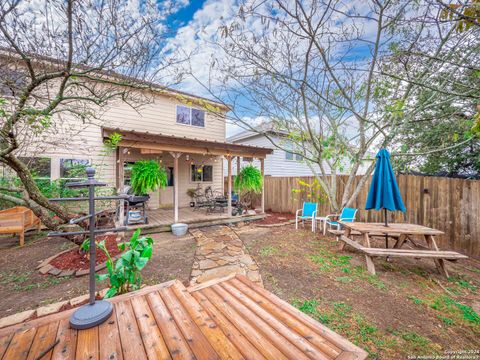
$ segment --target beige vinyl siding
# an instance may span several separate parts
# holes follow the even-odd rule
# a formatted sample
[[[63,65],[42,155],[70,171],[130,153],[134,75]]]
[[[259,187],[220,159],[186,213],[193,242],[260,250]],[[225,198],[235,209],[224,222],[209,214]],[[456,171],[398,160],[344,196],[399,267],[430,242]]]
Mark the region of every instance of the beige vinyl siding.
[[[186,193],[188,188],[196,188],[198,183],[203,190],[209,185],[214,190],[222,191],[223,182],[222,169],[222,157],[204,156],[196,154],[189,154],[189,161],[186,160],[186,154],[183,154],[179,159],[179,207],[189,206],[190,198]],[[130,162],[137,161],[143,159],[153,159],[159,161],[164,167],[173,167],[173,157],[167,152],[163,152],[159,154],[141,154],[136,150],[132,150],[130,153],[125,155],[125,161]],[[192,182],[191,179],[190,167],[192,162],[198,165],[211,165],[213,170],[212,182]],[[173,206],[173,187],[169,187],[159,190],[159,207],[169,207]]]
[[[205,112],[205,127],[186,125],[176,123],[176,105],[185,105],[173,98],[161,95],[155,97],[153,102],[142,106],[138,109],[134,109],[125,103],[120,101],[115,102],[97,112],[98,119],[90,120],[84,124],[68,115],[63,115],[60,119],[56,119],[52,128],[42,134],[33,137],[26,148],[20,149],[19,154],[30,156],[47,157],[52,157],[52,178],[59,178],[59,158],[78,159],[87,159],[97,168],[98,176],[110,186],[115,186],[115,154],[105,155],[101,127],[118,128],[124,130],[131,130],[183,137],[195,139],[218,141],[225,142],[225,116]],[[181,207],[189,204],[189,199],[185,192],[187,188],[196,186],[196,184],[190,184],[189,167],[181,165],[179,170],[180,202]],[[222,162],[218,159],[218,165],[214,167],[214,180],[211,187],[221,190],[223,185],[222,180]],[[148,158],[148,154],[141,157]]]

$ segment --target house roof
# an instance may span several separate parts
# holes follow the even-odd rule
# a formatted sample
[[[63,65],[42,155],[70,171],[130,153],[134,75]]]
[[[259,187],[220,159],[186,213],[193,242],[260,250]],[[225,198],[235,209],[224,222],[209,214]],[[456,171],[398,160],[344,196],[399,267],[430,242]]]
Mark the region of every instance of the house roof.
[[[289,134],[286,131],[276,130],[270,125],[268,124],[249,130],[245,130],[237,134],[231,136],[227,138],[227,141],[233,143],[248,139],[257,136],[262,136],[266,134],[272,135],[285,136]]]
[[[142,132],[113,128],[102,127],[102,136],[107,139],[112,133],[117,133],[123,136],[118,146],[145,149],[191,153],[210,155],[223,155],[240,156],[260,158],[264,158],[269,154],[273,153],[273,149],[248,145],[233,144],[226,142],[222,142],[195,138],[181,137],[171,135],[167,135],[159,133]]]
[[[212,280],[193,287],[186,288],[177,280],[145,288],[109,299],[113,306],[113,313],[107,321],[90,329],[76,330],[69,327],[69,317],[76,308],[39,318],[0,330],[0,356],[4,354],[4,359],[32,358],[73,359],[77,358],[146,359],[174,358],[197,359],[232,359],[255,358],[286,359],[367,359],[367,352],[242,275],[231,276]]]
[[[215,100],[200,96],[195,95],[191,93],[179,90],[153,82],[143,80],[133,77],[124,75],[114,71],[108,70],[94,70],[99,74],[110,77],[120,79],[127,82],[146,86],[150,90],[154,91],[162,95],[179,95],[187,98],[191,100],[200,100],[218,106],[224,110],[230,110],[230,106],[221,101]],[[33,59],[42,62],[47,62],[52,64],[63,65],[67,62],[64,60],[33,53],[32,53],[27,55]],[[17,53],[13,49],[2,47],[0,47],[0,56],[6,57],[9,56],[15,56],[20,60],[21,60]],[[83,69],[89,69],[89,67],[81,64],[75,64],[76,67]]]

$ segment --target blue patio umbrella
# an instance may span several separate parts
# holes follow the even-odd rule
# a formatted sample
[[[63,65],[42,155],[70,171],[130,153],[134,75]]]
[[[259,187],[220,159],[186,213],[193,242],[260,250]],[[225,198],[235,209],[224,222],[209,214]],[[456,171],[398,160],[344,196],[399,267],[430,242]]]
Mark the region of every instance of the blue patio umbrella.
[[[387,211],[406,211],[394,173],[390,161],[390,153],[385,149],[381,149],[376,156],[376,163],[374,172],[368,195],[365,210],[375,209],[376,211],[384,210],[385,218],[385,226],[388,226],[387,215]],[[387,246],[388,248],[388,237],[386,237]]]

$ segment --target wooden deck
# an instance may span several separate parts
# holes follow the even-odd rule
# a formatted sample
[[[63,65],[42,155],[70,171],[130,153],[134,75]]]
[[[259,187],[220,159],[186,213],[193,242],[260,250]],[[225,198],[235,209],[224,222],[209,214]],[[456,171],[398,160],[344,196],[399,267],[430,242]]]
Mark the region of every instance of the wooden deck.
[[[250,281],[245,276],[235,275],[186,289],[179,281],[173,281],[114,298],[114,312],[109,320],[97,327],[79,331],[69,328],[68,318],[73,309],[0,330],[0,356],[1,360],[18,359],[154,359],[349,359],[367,359],[367,353],[274,295]]]
[[[241,221],[259,219],[263,218],[265,216],[260,214],[251,216],[246,215],[240,216],[228,217],[226,211],[223,213],[215,213],[207,214],[205,209],[194,211],[193,208],[187,207],[185,208],[179,208],[179,222],[192,225],[191,227],[213,224],[217,225]],[[147,210],[148,224],[132,224],[127,227],[130,231],[138,228],[160,230],[170,230],[170,225],[174,223],[174,216],[173,209],[158,209],[154,210]]]

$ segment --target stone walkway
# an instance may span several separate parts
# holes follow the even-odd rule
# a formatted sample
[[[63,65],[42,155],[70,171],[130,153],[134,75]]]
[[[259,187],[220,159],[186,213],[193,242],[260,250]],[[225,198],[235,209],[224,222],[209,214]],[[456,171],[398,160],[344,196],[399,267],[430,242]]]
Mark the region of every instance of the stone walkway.
[[[263,286],[263,283],[259,271],[258,266],[253,259],[247,252],[242,241],[230,227],[226,226],[216,226],[189,230],[194,237],[197,245],[191,275],[190,285],[196,285],[215,278],[227,276],[233,273],[237,273],[245,275],[251,280]]]

